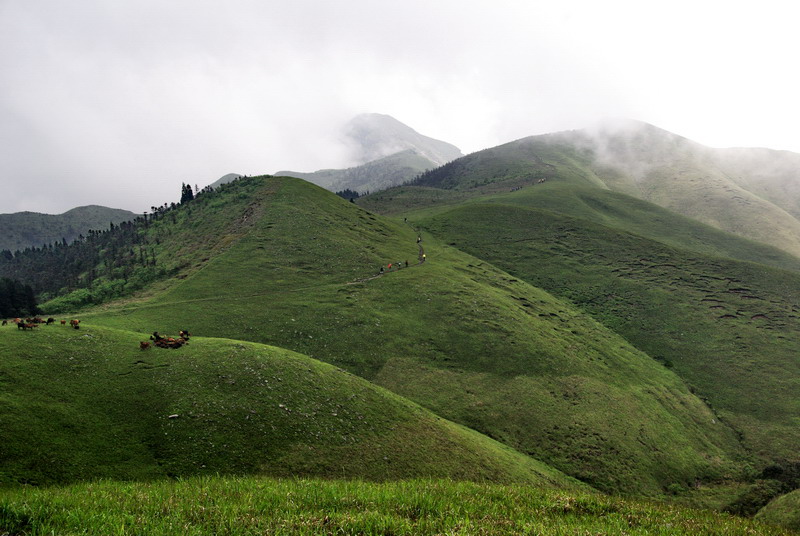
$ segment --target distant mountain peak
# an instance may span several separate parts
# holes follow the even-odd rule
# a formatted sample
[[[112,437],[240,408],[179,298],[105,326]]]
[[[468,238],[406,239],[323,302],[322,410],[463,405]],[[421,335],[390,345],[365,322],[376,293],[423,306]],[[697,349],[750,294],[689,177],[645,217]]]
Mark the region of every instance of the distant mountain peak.
[[[446,142],[425,136],[389,115],[374,113],[365,113],[356,116],[345,124],[343,131],[348,144],[353,152],[354,160],[359,163],[369,162],[410,149],[427,158],[438,166],[463,156],[460,150],[455,146]]]

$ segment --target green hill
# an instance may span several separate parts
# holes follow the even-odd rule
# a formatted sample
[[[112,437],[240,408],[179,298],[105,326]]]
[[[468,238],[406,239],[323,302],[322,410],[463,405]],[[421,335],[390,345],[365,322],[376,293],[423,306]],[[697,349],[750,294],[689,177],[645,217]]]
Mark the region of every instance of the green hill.
[[[0,250],[7,250],[12,252],[30,247],[38,247],[57,242],[65,242],[70,243],[81,235],[87,234],[89,230],[100,230],[107,229],[110,223],[117,224],[124,221],[132,220],[137,215],[129,211],[93,205],[73,208],[61,215],[54,215],[31,212],[22,212],[11,214],[0,214],[0,228],[4,229],[0,237]]]
[[[575,482],[547,466],[472,431],[439,418],[420,407],[337,368],[282,349],[240,341],[193,337],[189,344],[178,349],[138,349],[144,335],[83,324],[79,330],[53,325],[26,332],[4,326],[0,332],[0,385],[0,427],[4,435],[0,447],[0,483],[50,484],[102,478],[129,479],[225,474],[251,474],[380,480],[421,477],[439,477],[485,481],[530,483],[539,486],[577,487]]]
[[[763,153],[756,150],[714,150],[653,126],[642,123],[631,122],[591,129],[533,136],[471,154],[422,175],[415,185],[449,191],[448,196],[469,197],[505,192],[517,187],[541,185],[540,180],[612,190],[646,201],[736,235],[768,244],[800,257],[800,223],[795,215],[800,202],[795,180],[800,174],[800,155],[772,152]],[[384,197],[404,196],[398,192],[385,192]],[[370,208],[377,199],[364,201],[363,206]]]
[[[742,454],[735,435],[674,374],[577,309],[477,259],[424,236],[427,262],[417,265],[417,235],[410,226],[378,217],[303,181],[286,178],[252,178],[241,183],[254,203],[248,232],[180,279],[172,279],[150,297],[114,304],[85,317],[95,323],[143,332],[188,330],[204,335],[262,342],[294,350],[341,367],[408,398],[455,422],[468,426],[604,490],[656,494],[673,484],[680,486],[737,476]],[[192,214],[178,210],[174,233],[196,228]],[[379,267],[409,260],[410,266],[377,277]],[[236,199],[242,192],[235,187],[222,193]]]
[[[796,458],[795,446],[800,440],[800,430],[795,426],[800,407],[794,394],[800,387],[800,373],[796,357],[800,348],[800,325],[797,307],[800,274],[756,264],[700,255],[598,224],[519,204],[476,203],[443,211],[419,222],[425,229],[462,250],[470,252],[528,282],[572,302],[643,351],[673,369],[729,423],[739,430],[746,445],[766,459],[778,457]]]
[[[800,489],[793,492],[776,498],[758,512],[755,517],[758,521],[772,525],[781,526],[798,531],[800,531]]]

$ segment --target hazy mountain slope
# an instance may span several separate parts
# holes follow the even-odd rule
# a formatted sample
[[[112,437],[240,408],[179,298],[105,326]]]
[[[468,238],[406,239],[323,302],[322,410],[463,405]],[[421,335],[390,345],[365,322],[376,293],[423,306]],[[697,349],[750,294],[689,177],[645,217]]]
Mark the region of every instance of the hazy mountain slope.
[[[222,185],[233,181],[242,177],[242,175],[235,173],[228,173],[215,181],[208,186],[212,188],[217,188]]]
[[[102,478],[129,479],[223,473],[362,478],[377,480],[422,477],[439,477],[573,487],[577,484],[558,472],[474,432],[444,420],[399,397],[333,367],[283,349],[238,341],[193,337],[188,345],[175,349],[138,349],[144,335],[83,324],[79,331],[60,326],[44,326],[32,332],[5,327],[0,330],[0,384],[0,429],[4,430],[0,450],[0,483],[40,484]]]
[[[417,236],[411,227],[375,216],[315,186],[290,178],[246,179],[240,186],[249,187],[263,181],[258,219],[249,232],[184,279],[173,281],[169,289],[144,302],[114,305],[89,317],[95,322],[143,331],[189,329],[201,334],[266,342],[298,351],[345,368],[428,407],[443,416],[466,425],[606,490],[656,494],[669,484],[709,480],[732,474],[732,462],[742,455],[735,437],[674,374],[571,306],[468,255],[425,238],[423,243],[429,261],[416,266]],[[381,265],[409,260],[411,266],[373,279]]]
[[[380,190],[406,183],[422,172],[439,165],[419,153],[414,149],[407,149],[358,166],[345,169],[320,170],[315,172],[307,173],[288,171],[279,171],[275,175],[301,178],[335,192],[349,189],[361,193]]]
[[[580,180],[560,180],[564,176],[557,167],[552,179],[542,183],[530,182],[523,186],[510,178],[511,186],[505,182],[491,182],[477,188],[463,190],[409,185],[380,192],[358,199],[359,206],[384,214],[424,216],[429,213],[439,213],[443,207],[486,202],[509,204],[532,208],[539,208],[587,220],[623,231],[628,231],[676,247],[704,254],[762,263],[790,270],[800,270],[800,259],[776,247],[746,239],[691,219],[653,204],[625,194],[580,183]],[[491,171],[487,170],[476,177],[488,177]],[[462,159],[452,164],[460,164]]]
[[[741,431],[744,444],[766,459],[797,459],[796,445],[800,442],[800,403],[795,394],[800,391],[800,308],[800,274],[756,264],[740,262],[688,252],[591,222],[521,205],[474,203],[443,211],[418,222],[426,229],[460,249],[470,252],[526,281],[573,302],[639,348],[676,371],[728,422]]]
[[[116,224],[133,219],[137,215],[129,211],[93,205],[74,208],[60,215],[54,215],[31,212],[22,212],[10,214],[0,214],[0,227],[3,231],[0,235],[0,250],[16,251],[30,247],[41,247],[42,245],[65,241],[69,243],[76,239],[81,234],[85,235],[90,230],[100,230],[107,229],[112,222]]]
[[[551,181],[609,189],[642,199],[723,230],[782,249],[800,257],[800,222],[789,211],[797,212],[800,200],[796,195],[800,170],[796,165],[800,159],[789,153],[761,153],[755,150],[714,150],[645,123],[627,122],[599,128],[529,137],[469,155],[422,175],[414,185],[456,191],[467,196],[478,196]],[[769,160],[776,154],[782,158]]]
[[[794,179],[800,178],[800,157],[780,162],[771,158],[749,159],[745,150],[737,152],[711,149],[653,126],[642,123],[630,122],[601,128],[591,131],[579,131],[549,135],[550,142],[557,146],[582,147],[591,155],[593,171],[608,187],[643,199],[724,230],[778,247],[795,255],[800,255],[800,222],[783,207],[796,208],[800,199],[796,195],[797,185],[791,187],[794,198],[775,203],[788,192],[780,187],[793,183],[780,175],[787,174]]]
[[[302,178],[332,191],[340,191],[348,189],[359,192],[376,191],[399,185],[411,180],[421,172],[439,166],[463,156],[458,148],[448,143],[422,135],[406,125],[387,115],[377,114],[363,114],[355,117],[343,127],[343,141],[350,153],[351,160],[359,165],[345,169],[326,169],[313,172],[279,171],[274,175]]]
[[[356,160],[365,163],[411,149],[435,164],[440,165],[463,156],[460,150],[452,144],[420,134],[408,126],[388,115],[371,113],[356,116],[345,125],[344,132]]]
[[[780,207],[796,218],[800,218],[800,154],[787,151],[779,151],[763,148],[732,148],[714,150],[717,164],[728,176],[734,182],[746,190]]]

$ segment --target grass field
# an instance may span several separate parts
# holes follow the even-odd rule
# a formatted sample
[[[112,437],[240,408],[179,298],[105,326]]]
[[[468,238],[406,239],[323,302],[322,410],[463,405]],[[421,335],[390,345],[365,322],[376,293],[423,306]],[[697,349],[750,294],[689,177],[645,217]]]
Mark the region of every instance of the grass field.
[[[790,535],[787,530],[721,514],[594,495],[555,492],[527,487],[425,480],[377,484],[354,481],[280,480],[257,478],[221,478],[204,477],[170,482],[138,483],[101,482],[57,488],[22,488],[0,491],[0,531],[33,536],[58,535],[208,535],[296,534],[431,535],[437,534],[490,535],[546,534],[551,535],[606,534],[646,535]]]
[[[0,329],[0,427],[4,435],[0,447],[0,484],[49,484],[103,478],[143,480],[204,474],[253,474],[361,478],[373,480],[431,477],[504,482],[525,482],[543,486],[573,487],[582,485],[551,468],[475,432],[445,420],[396,395],[334,367],[282,349],[241,341],[193,337],[188,345],[177,349],[138,349],[146,335],[95,326],[82,322],[80,331],[60,326],[43,326],[34,331],[21,331],[7,326]]]

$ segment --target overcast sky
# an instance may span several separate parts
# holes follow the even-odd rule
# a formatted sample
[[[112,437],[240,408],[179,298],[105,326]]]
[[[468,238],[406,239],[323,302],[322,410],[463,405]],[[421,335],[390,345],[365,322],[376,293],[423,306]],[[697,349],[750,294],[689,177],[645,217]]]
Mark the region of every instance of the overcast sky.
[[[98,204],[138,211],[179,198],[181,182],[205,186],[226,173],[261,174],[286,169],[305,171],[348,165],[337,141],[337,129],[357,112],[387,113],[423,134],[454,143],[466,153],[534,134],[587,126],[605,116],[641,119],[709,146],[763,146],[800,152],[800,88],[798,15],[789,1],[587,1],[352,0],[0,0],[0,214],[25,210],[59,213],[79,205]]]

